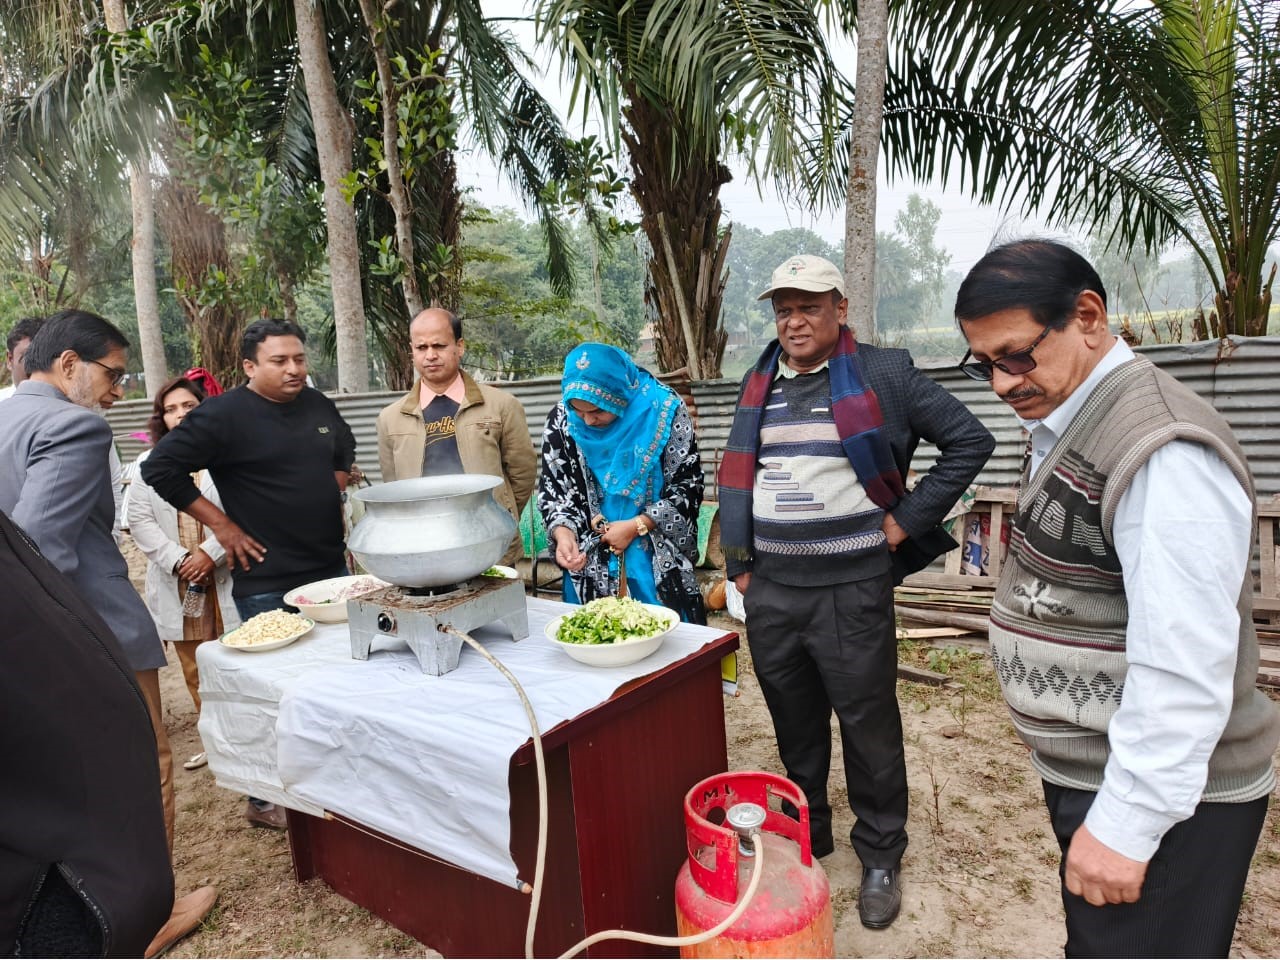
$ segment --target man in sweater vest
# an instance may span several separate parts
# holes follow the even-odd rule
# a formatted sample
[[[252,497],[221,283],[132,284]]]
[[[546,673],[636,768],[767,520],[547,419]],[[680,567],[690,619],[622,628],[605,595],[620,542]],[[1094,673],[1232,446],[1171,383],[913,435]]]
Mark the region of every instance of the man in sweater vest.
[[[796,256],[782,264],[759,299],[772,301],[778,334],[744,381],[719,477],[721,534],[729,576],[743,594],[752,662],[772,718],[783,764],[808,798],[813,853],[821,858],[834,850],[828,790],[832,709],[839,718],[849,804],[856,817],[850,840],[863,865],[858,911],[864,925],[879,929],[892,923],[900,908],[899,865],[907,843],[907,783],[896,687],[896,635],[893,608],[893,583],[957,544],[937,525],[983,466],[995,445],[991,435],[958,400],[915,368],[907,351],[857,344],[848,326],[842,274],[832,263],[816,257]],[[910,493],[902,483],[922,437],[941,448],[937,463]]]
[[[1255,687],[1259,651],[1252,618],[1250,562],[1255,495],[1246,458],[1223,418],[1204,401],[1108,332],[1105,291],[1095,270],[1080,255],[1057,243],[1030,239],[997,247],[976,264],[959,289],[955,312],[970,349],[960,369],[985,382],[1012,407],[1031,436],[1006,565],[993,601],[990,632],[994,663],[1018,733],[1030,748],[1062,854],[1062,891],[1067,923],[1066,956],[1226,956],[1273,782],[1272,755],[1280,735],[1278,711]]]

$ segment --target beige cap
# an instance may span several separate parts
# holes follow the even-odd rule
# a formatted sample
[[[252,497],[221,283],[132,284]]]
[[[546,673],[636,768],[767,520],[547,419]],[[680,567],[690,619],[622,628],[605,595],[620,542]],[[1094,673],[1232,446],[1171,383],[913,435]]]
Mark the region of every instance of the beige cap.
[[[761,293],[757,300],[769,300],[775,292],[785,289],[793,289],[811,292],[824,292],[836,289],[844,298],[844,280],[842,272],[828,260],[810,255],[799,255],[788,259],[773,272],[770,287]]]

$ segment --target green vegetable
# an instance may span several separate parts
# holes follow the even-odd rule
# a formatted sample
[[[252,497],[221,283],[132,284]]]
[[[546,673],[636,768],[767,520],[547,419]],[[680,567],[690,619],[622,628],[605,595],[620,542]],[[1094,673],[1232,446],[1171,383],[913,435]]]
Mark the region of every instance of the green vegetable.
[[[669,622],[653,614],[637,601],[627,598],[606,597],[591,601],[579,610],[563,619],[557,633],[557,638],[562,642],[580,644],[613,644],[649,638],[665,631],[669,626]]]
[[[480,575],[490,577],[505,577],[505,573],[496,566],[489,567]]]

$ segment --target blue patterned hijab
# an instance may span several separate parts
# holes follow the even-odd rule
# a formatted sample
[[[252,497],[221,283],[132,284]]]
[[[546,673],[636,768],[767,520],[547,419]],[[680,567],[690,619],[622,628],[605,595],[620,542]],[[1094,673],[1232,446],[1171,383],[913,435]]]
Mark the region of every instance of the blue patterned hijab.
[[[607,502],[625,500],[639,508],[658,500],[663,486],[662,459],[680,402],[678,395],[647,372],[637,367],[627,354],[613,346],[588,342],[572,349],[566,357],[562,382],[563,401],[566,409],[569,432],[601,486]],[[578,398],[616,416],[615,420],[606,426],[590,427],[568,402]]]

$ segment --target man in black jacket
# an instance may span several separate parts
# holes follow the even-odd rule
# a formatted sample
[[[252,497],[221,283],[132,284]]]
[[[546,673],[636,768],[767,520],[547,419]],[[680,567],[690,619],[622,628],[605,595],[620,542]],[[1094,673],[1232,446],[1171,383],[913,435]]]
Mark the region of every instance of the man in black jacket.
[[[268,319],[249,324],[242,342],[242,364],[249,383],[203,402],[162,439],[142,465],[143,477],[165,500],[203,523],[225,548],[234,579],[233,595],[242,618],[283,606],[283,594],[307,582],[345,574],[342,497],[355,454],[355,439],[332,400],[306,384],[305,332],[289,321]],[[202,496],[192,481],[191,473],[207,468],[221,496],[226,513]]]
[[[225,549],[233,579],[233,596],[241,619],[285,607],[284,594],[305,583],[346,575],[342,497],[355,456],[355,438],[331,399],[306,384],[305,332],[287,320],[263,319],[247,326],[242,341],[242,364],[249,383],[202,402],[177,427],[164,436],[141,466],[143,478],[164,499],[204,524]],[[274,805],[251,797],[245,816],[254,825],[284,830],[285,814]],[[223,501],[225,513],[202,495],[192,480],[192,473],[207,468]]]
[[[875,929],[890,925],[900,909],[899,864],[907,843],[907,782],[896,687],[896,640],[892,585],[956,543],[937,526],[995,449],[993,437],[959,401],[915,368],[907,351],[857,344],[848,328],[842,274],[832,263],[814,256],[795,256],[780,266],[760,298],[773,304],[778,334],[745,380],[720,473],[720,521],[728,574],[743,595],[752,661],[771,715],[786,774],[805,791],[809,804],[811,844],[816,857],[832,853],[831,809],[827,796],[833,709],[839,719],[849,803],[857,819],[850,840],[864,867],[858,903],[862,924]],[[921,438],[939,446],[939,460],[913,490],[904,489],[911,459]]]

